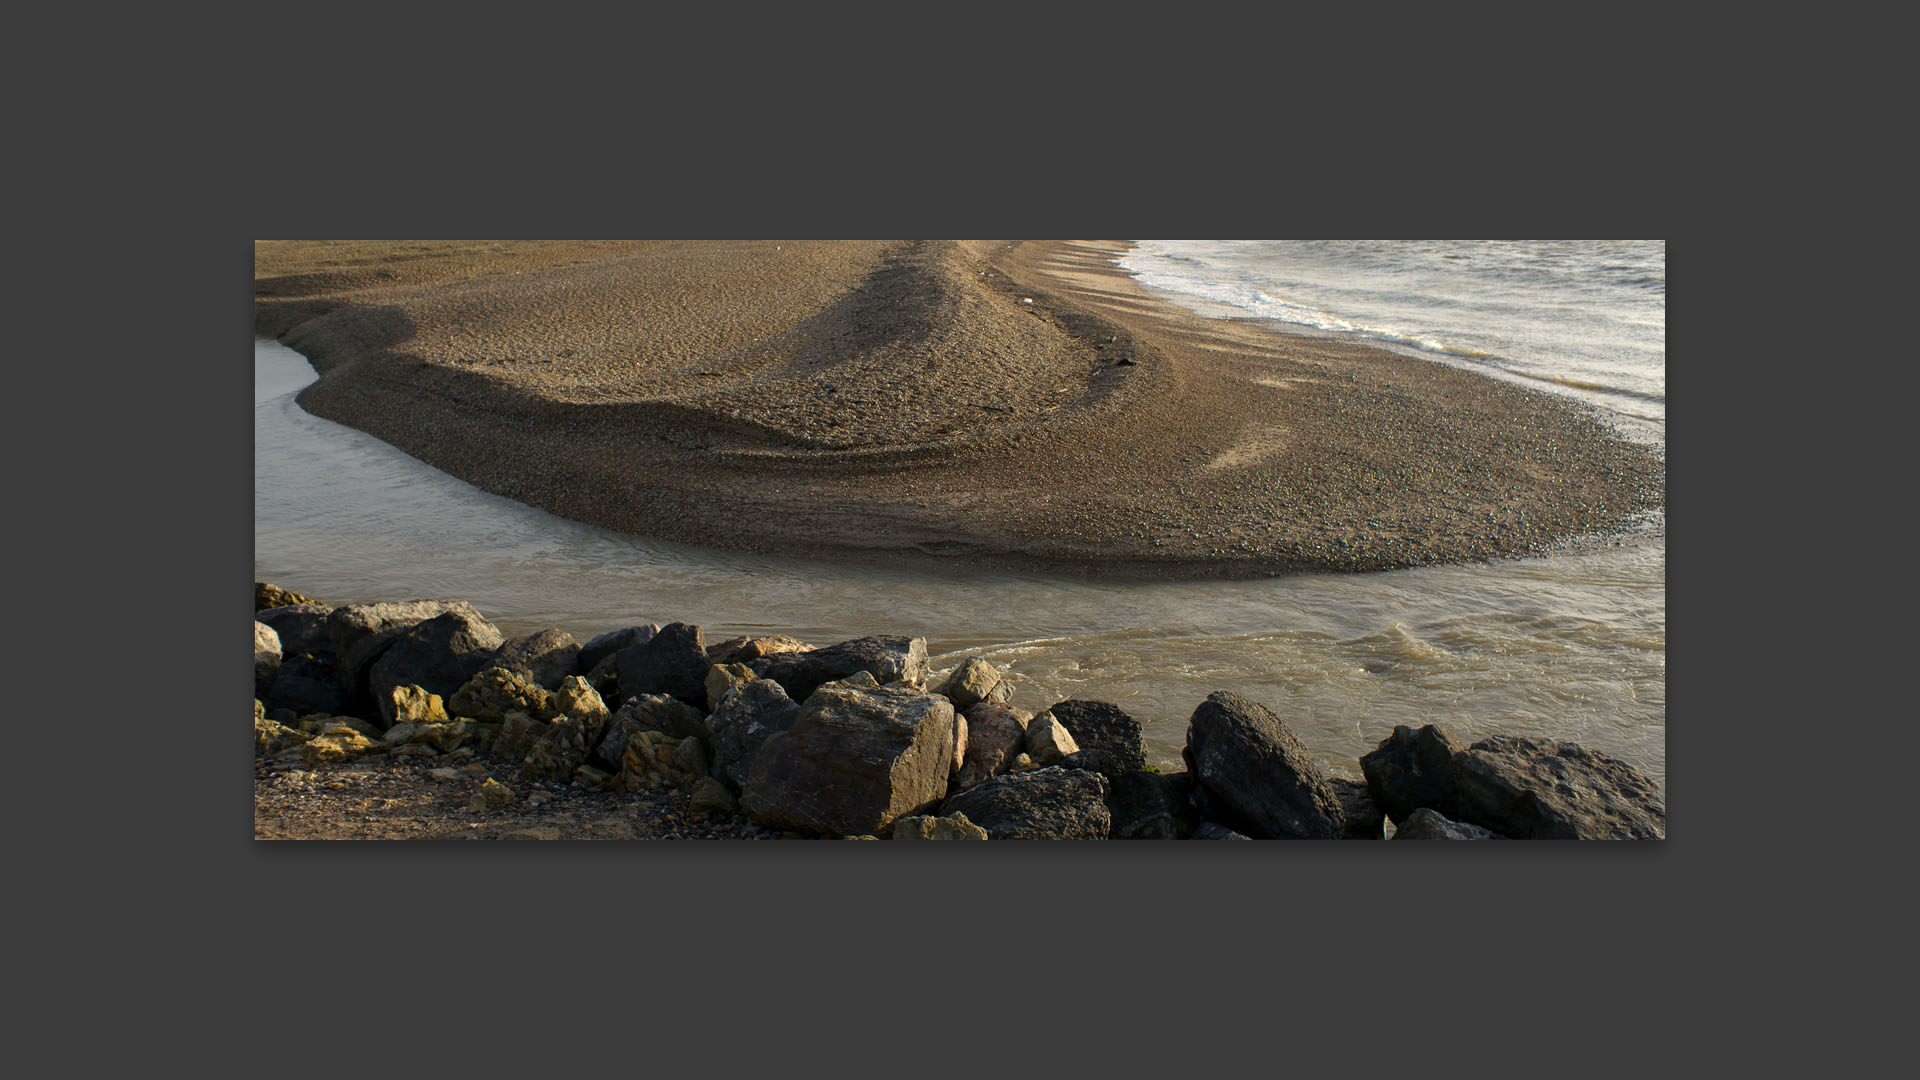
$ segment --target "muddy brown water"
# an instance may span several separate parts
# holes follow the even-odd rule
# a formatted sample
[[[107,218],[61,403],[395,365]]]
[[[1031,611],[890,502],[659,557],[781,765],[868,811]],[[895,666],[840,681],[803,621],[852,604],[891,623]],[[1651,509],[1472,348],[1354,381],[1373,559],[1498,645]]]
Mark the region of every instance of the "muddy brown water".
[[[264,339],[255,343],[255,577],[334,602],[457,597],[471,602],[510,635],[556,625],[580,640],[634,623],[684,621],[701,625],[709,642],[741,634],[784,633],[820,645],[878,632],[923,636],[938,669],[977,653],[1011,672],[1014,705],[1034,712],[1069,697],[1113,701],[1144,722],[1152,757],[1177,768],[1188,716],[1210,691],[1229,690],[1274,709],[1336,774],[1360,778],[1357,760],[1400,724],[1442,723],[1467,742],[1499,732],[1569,739],[1627,760],[1665,786],[1665,545],[1663,532],[1581,554],[1360,575],[1309,575],[1234,582],[1120,583],[1002,573],[916,572],[716,551],[633,537],[566,520],[468,485],[358,431],[312,416],[292,400],[316,375],[300,354]]]

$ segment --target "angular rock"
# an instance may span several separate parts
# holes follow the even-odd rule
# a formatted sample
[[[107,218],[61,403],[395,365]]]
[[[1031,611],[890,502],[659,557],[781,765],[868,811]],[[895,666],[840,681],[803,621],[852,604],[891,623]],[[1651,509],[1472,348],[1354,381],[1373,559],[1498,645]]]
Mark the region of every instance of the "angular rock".
[[[1144,769],[1147,763],[1142,723],[1113,703],[1074,699],[1057,703],[1047,711],[1071,733],[1075,743],[1081,749],[1103,749],[1115,754],[1126,772]]]
[[[981,702],[1005,702],[1010,695],[1010,687],[1005,683],[1002,673],[991,663],[979,657],[969,657],[957,667],[937,692],[949,698],[957,710],[963,711]]]
[[[1385,839],[1384,828],[1385,815],[1372,798],[1367,784],[1338,777],[1328,777],[1328,783],[1333,789],[1341,804],[1345,823],[1342,839]]]
[[[733,812],[737,805],[732,793],[720,782],[709,776],[703,776],[695,784],[690,795],[689,804],[689,811],[712,815]]]
[[[1114,839],[1181,839],[1191,836],[1200,822],[1190,800],[1193,784],[1191,776],[1184,772],[1165,774],[1143,771],[1128,771],[1108,776],[1110,787],[1107,802],[1111,817],[1110,837]],[[1108,751],[1083,751],[1080,756]]]
[[[740,806],[761,825],[839,835],[881,833],[900,817],[914,815],[937,805],[946,793],[952,758],[953,712],[950,701],[901,687],[821,686],[803,706],[790,729],[771,733],[752,758]]]
[[[522,761],[523,768],[529,775],[546,779],[564,779],[570,777],[576,768],[585,763],[588,750],[582,725],[578,718],[562,715],[545,726],[533,741]]]
[[[630,646],[618,652],[619,694],[623,699],[644,695],[665,695],[673,697],[704,713],[706,706],[705,678],[710,665],[706,658],[703,636],[698,626],[677,622],[662,628],[644,643]]]
[[[256,582],[255,587],[256,612],[296,604],[311,604],[318,603],[311,598],[269,583]]]
[[[708,672],[704,682],[708,712],[716,712],[727,693],[736,687],[746,685],[756,679],[752,669],[743,664],[727,663],[715,663]]]
[[[585,679],[578,676],[568,676],[562,681],[554,695],[553,704],[558,711],[580,722],[584,738],[589,749],[601,741],[611,721],[611,713],[598,693]]]
[[[331,650],[341,664],[341,684],[355,704],[371,707],[368,671],[403,630],[443,614],[461,612],[477,623],[486,622],[478,611],[465,601],[414,600],[401,602],[344,605],[330,610],[327,626]],[[492,647],[497,648],[502,642],[496,638]]]
[[[502,723],[499,732],[492,741],[491,753],[510,761],[521,761],[544,731],[550,722],[537,719],[525,712],[515,711],[507,714]]]
[[[468,804],[470,809],[481,810],[499,810],[511,805],[517,798],[514,792],[508,787],[489,777],[481,784]]]
[[[581,648],[570,634],[556,628],[549,628],[507,641],[499,647],[487,665],[520,672],[535,684],[549,690],[556,690],[564,678],[575,675]]]
[[[938,816],[924,815],[901,818],[894,823],[891,837],[896,840],[989,840],[988,831],[971,822],[964,814],[956,813],[950,816]]]
[[[649,623],[620,629],[597,635],[582,646],[577,661],[577,670],[590,673],[604,660],[631,646],[642,644],[651,639],[660,628],[658,624]]]
[[[1021,753],[1025,745],[1027,729],[1033,719],[1032,715],[1002,703],[980,702],[966,709],[967,739],[961,769],[952,782],[954,790],[963,790],[1009,770],[1015,756]]]
[[[739,663],[793,653],[810,651],[813,646],[784,635],[758,637],[737,637],[708,647],[708,660],[714,664]]]
[[[390,725],[444,723],[449,720],[442,698],[415,685],[392,687],[383,708]]]
[[[1448,765],[1454,755],[1466,749],[1446,728],[1431,723],[1416,730],[1407,725],[1397,725],[1375,750],[1358,759],[1374,803],[1398,826],[1420,807],[1429,807],[1449,816],[1457,811]]]
[[[1110,833],[1111,815],[1106,803],[1109,783],[1099,773],[1055,767],[1001,775],[948,797],[939,805],[939,816],[963,815],[994,839],[1106,839]]]
[[[664,695],[643,695],[628,700],[617,713],[616,717],[623,715],[637,722],[646,730],[658,731],[679,738],[692,735],[710,742],[712,735],[707,714],[677,699]]]
[[[255,621],[254,626],[254,675],[256,684],[272,677],[277,672],[282,660],[281,643],[277,632],[265,624]]]
[[[301,745],[301,750],[306,761],[310,765],[341,762],[362,756],[376,749],[376,744],[360,732],[344,725],[336,725],[327,728]]]
[[[712,774],[734,791],[742,790],[746,784],[754,754],[776,732],[791,729],[802,708],[787,696],[779,684],[769,680],[754,680],[726,695],[709,719]]]
[[[854,639],[808,652],[778,655],[761,675],[781,684],[790,698],[803,703],[824,683],[843,679],[857,672],[869,672],[881,685],[901,680],[914,687],[923,687],[929,671],[925,639],[891,635],[881,635]]]
[[[1266,708],[1226,691],[1211,693],[1191,717],[1183,756],[1196,784],[1196,797],[1202,816],[1255,838],[1339,839],[1345,831],[1344,811],[1327,777],[1286,724]]]
[[[255,716],[256,751],[273,757],[290,747],[307,742],[311,736],[263,716]]]
[[[389,693],[395,686],[414,685],[443,696],[451,696],[487,666],[503,642],[499,630],[478,615],[456,610],[428,619],[402,631],[368,669],[368,689],[382,706],[382,718],[391,721],[384,707],[390,702]]]
[[[531,682],[524,674],[501,668],[488,668],[476,674],[445,700],[451,716],[468,718],[481,723],[501,723],[510,712],[523,712],[544,722],[561,713],[551,692]]]
[[[1068,756],[1078,752],[1080,748],[1067,728],[1049,713],[1043,713],[1032,721],[1027,730],[1026,752],[1035,765],[1042,768],[1059,764]]]
[[[320,713],[339,714],[347,708],[347,697],[340,683],[340,666],[331,654],[300,654],[283,659],[272,679],[260,695],[270,712],[285,709],[300,715]]]
[[[1448,768],[1458,806],[1457,821],[1477,825],[1507,837],[1521,839],[1664,839],[1664,802],[1652,780],[1628,763],[1570,742],[1498,734],[1482,740],[1451,759]]]
[[[283,656],[333,651],[328,630],[328,615],[332,609],[324,605],[309,603],[298,603],[260,611],[256,615],[256,621],[273,628],[280,638]]]
[[[1454,821],[1429,808],[1421,807],[1414,810],[1405,823],[1398,826],[1394,839],[1473,840],[1503,839],[1499,835],[1478,826]]]

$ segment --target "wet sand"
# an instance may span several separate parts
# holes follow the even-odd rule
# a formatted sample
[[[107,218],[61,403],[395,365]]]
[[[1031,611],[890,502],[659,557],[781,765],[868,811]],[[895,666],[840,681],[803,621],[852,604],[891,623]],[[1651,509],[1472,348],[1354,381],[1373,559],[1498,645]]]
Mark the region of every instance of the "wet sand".
[[[309,411],[362,430],[475,485],[593,525],[680,542],[797,556],[1171,578],[1382,569],[1520,555],[1622,530],[1664,501],[1664,462],[1570,401],[1436,363],[1340,341],[1278,332],[1251,320],[1209,320],[1150,297],[1111,262],[1126,242],[949,241],[373,242],[266,241],[256,244],[256,328],[310,357],[323,376],[298,399]]]

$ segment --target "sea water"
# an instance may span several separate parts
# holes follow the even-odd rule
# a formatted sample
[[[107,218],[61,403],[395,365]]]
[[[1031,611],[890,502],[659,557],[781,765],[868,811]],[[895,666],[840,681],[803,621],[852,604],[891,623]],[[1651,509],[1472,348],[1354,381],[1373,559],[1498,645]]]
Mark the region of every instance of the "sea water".
[[[1210,691],[1229,690],[1274,709],[1335,774],[1359,778],[1357,760],[1400,724],[1441,723],[1467,742],[1499,732],[1570,739],[1629,761],[1665,787],[1665,532],[1578,554],[1357,575],[1306,575],[1241,582],[1113,583],[1020,574],[892,570],[725,552],[641,539],[561,519],[453,479],[372,437],[305,413],[293,396],[316,376],[303,357],[271,341],[255,342],[255,577],[336,602],[440,597],[468,599],[511,636],[557,625],[579,640],[637,622],[696,622],[710,642],[741,634],[786,633],[820,645],[877,632],[924,636],[939,669],[977,654],[1010,671],[1015,705],[1035,712],[1069,696],[1116,702],[1145,723],[1151,758],[1177,769],[1188,716]],[[1664,445],[1664,307],[1664,245],[1218,242],[1144,242],[1120,261],[1154,292],[1216,316],[1272,319],[1289,331],[1359,335],[1406,352],[1410,363],[1440,358],[1585,401],[1634,436]]]

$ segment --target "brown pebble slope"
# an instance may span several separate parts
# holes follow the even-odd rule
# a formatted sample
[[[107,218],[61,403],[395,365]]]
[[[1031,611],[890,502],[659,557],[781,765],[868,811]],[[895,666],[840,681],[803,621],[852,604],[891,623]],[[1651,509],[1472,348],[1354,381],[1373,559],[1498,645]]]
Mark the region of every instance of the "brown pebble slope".
[[[742,550],[883,561],[1176,577],[1381,569],[1534,553],[1573,539],[1621,531],[1664,504],[1664,461],[1571,402],[1469,372],[1347,342],[1277,332],[1250,320],[1208,320],[1152,298],[1111,263],[1125,242],[942,241],[376,242],[277,241],[256,244],[256,327],[309,356],[323,377],[299,397],[307,410],[371,433],[459,478],[575,520],[655,538]]]

